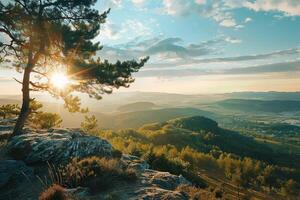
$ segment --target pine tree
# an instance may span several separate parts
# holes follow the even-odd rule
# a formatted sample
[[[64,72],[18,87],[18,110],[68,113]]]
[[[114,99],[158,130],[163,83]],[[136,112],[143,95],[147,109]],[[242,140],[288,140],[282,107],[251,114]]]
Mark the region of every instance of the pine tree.
[[[55,97],[64,99],[67,109],[74,112],[79,110],[80,101],[71,93],[78,92],[85,93],[94,98],[99,99],[105,93],[111,93],[113,88],[128,87],[133,82],[132,73],[138,71],[145,63],[149,57],[144,58],[139,61],[132,60],[130,61],[117,62],[113,64],[101,59],[95,55],[102,48],[99,43],[94,43],[93,40],[99,33],[100,27],[106,20],[109,10],[100,13],[93,7],[97,0],[20,0],[0,1],[0,34],[9,39],[0,43],[0,60],[2,65],[9,60],[16,70],[23,73],[23,80],[16,80],[22,84],[22,94],[23,98],[21,110],[12,136],[22,134],[22,129],[27,118],[30,113],[29,105],[31,100],[30,95],[30,91],[46,91]],[[51,73],[56,71],[63,72],[73,81],[63,90],[54,87],[51,83]]]

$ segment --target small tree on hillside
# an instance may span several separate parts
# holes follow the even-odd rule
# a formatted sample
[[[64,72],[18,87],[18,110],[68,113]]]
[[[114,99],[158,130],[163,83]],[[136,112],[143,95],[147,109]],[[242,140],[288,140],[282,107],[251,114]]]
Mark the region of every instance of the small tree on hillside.
[[[102,48],[99,43],[92,42],[99,33],[100,27],[105,21],[109,10],[101,14],[93,7],[97,0],[18,0],[0,1],[0,34],[4,35],[8,40],[0,43],[0,61],[10,60],[19,72],[23,73],[23,80],[16,80],[22,84],[22,92],[23,98],[21,110],[12,136],[21,134],[25,122],[30,112],[30,91],[46,91],[55,97],[61,97],[65,102],[66,107],[73,112],[80,111],[80,100],[71,94],[77,92],[85,93],[94,98],[100,99],[102,94],[107,93],[111,93],[113,88],[126,87],[133,82],[132,73],[137,71],[144,65],[148,58],[142,59],[138,62],[134,60],[121,62],[119,61],[113,64],[96,57],[96,53]],[[54,73],[61,75],[53,78]]]
[[[16,116],[20,113],[20,109],[18,105],[19,104],[4,104],[6,105],[1,105],[0,108],[0,116],[4,119],[6,119],[8,117]]]
[[[98,126],[98,120],[97,120],[95,115],[91,115],[93,116],[88,117],[90,116],[85,116],[85,117],[84,121],[81,124],[81,129],[85,132],[89,132],[95,130]]]
[[[62,122],[62,120],[59,114],[55,113],[45,112],[41,110],[43,108],[43,104],[35,100],[31,100],[33,101],[30,101],[30,113],[28,117],[27,122],[30,127],[42,129],[47,129],[60,126]]]

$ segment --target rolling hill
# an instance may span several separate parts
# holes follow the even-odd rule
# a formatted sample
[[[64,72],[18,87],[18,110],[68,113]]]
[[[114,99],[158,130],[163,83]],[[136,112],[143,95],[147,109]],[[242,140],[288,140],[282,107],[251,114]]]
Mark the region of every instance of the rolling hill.
[[[148,110],[132,112],[117,114],[111,115],[112,124],[112,128],[118,129],[119,128],[137,128],[145,124],[150,123],[161,122],[169,120],[175,118],[180,117],[184,117],[198,115],[210,116],[213,114],[212,113],[194,108],[164,108],[162,109]],[[101,118],[100,121],[101,123]]]
[[[134,103],[126,104],[119,107],[118,108],[117,110],[120,112],[128,112],[137,111],[146,110],[150,110],[154,108],[155,108],[156,105],[154,103],[150,102],[136,102]]]

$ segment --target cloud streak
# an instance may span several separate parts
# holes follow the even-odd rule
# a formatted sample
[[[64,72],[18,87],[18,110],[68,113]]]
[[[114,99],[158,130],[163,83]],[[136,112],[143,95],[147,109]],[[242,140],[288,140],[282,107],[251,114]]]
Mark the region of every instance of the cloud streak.
[[[178,61],[183,60],[193,60],[196,58],[200,58],[204,56],[211,55],[217,55],[221,54],[221,48],[228,44],[237,44],[243,42],[237,38],[222,36],[217,38],[198,43],[185,44],[181,38],[176,37],[166,38],[162,39],[157,37],[151,38],[145,40],[140,37],[138,37],[131,41],[127,43],[111,46],[104,46],[103,51],[100,52],[103,58],[106,58],[110,60],[114,60],[118,57],[121,59],[126,59],[137,58],[142,57],[148,55],[153,58],[150,60],[155,60],[155,62],[162,60],[169,62],[176,60]]]
[[[255,66],[239,68],[226,69],[222,70],[205,70],[196,68],[188,69],[179,69],[181,68],[154,70],[148,70],[142,71],[137,74],[138,77],[178,77],[191,76],[214,75],[240,75],[263,74],[278,73],[299,72],[300,70],[300,61],[291,61],[293,62],[278,63],[261,65],[259,66]]]

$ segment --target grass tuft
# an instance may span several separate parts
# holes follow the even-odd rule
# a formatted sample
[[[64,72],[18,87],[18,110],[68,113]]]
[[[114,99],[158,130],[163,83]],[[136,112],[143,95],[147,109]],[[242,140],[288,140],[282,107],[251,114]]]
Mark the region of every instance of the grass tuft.
[[[40,200],[72,200],[72,198],[68,196],[65,188],[57,184],[54,184],[48,188],[40,194],[39,199]]]

